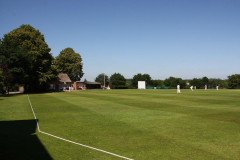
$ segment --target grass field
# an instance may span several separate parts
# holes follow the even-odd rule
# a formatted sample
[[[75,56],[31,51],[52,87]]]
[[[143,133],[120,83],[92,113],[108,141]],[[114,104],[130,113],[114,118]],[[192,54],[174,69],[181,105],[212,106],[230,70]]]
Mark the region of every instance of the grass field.
[[[195,90],[192,92],[189,90],[181,90],[182,94],[176,94],[177,90],[96,90],[54,93],[34,94],[29,95],[35,114],[39,121],[40,130],[72,141],[100,149],[133,159],[138,160],[179,159],[239,159],[240,155],[240,90]],[[0,96],[0,137],[3,137],[0,141],[2,153],[0,151],[0,157],[11,158],[12,151],[26,159],[27,154],[30,159],[42,156],[40,159],[57,159],[61,160],[78,159],[95,159],[99,160],[122,159],[117,157],[60,140],[38,132],[35,124],[33,115],[26,94],[19,95]],[[19,147],[12,148],[10,142],[13,144],[20,139],[23,144]],[[34,143],[29,141],[34,136]],[[23,131],[30,129],[27,133]],[[36,145],[37,150],[33,151]]]

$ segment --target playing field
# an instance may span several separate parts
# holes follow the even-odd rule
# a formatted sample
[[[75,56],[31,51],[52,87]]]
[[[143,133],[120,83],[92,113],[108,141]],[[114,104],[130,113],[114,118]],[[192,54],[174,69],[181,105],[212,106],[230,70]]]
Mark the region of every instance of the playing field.
[[[189,90],[181,90],[181,94],[177,94],[177,91],[173,89],[167,90],[139,90],[99,90],[79,91],[55,93],[35,94],[29,94],[32,106],[38,120],[41,131],[72,141],[113,153],[118,155],[137,160],[180,159],[239,159],[240,155],[240,90],[194,90],[193,92]],[[64,141],[39,132],[36,127],[32,111],[26,94],[19,95],[0,96],[0,136],[2,139],[0,141],[1,148],[0,157],[11,158],[11,152],[17,153],[15,159],[18,155],[23,157],[29,154],[29,159],[36,158],[42,156],[40,159],[57,159],[61,160],[78,159],[97,159],[101,160],[116,159],[122,159],[115,156]],[[18,147],[11,147],[16,144],[19,140],[23,144]],[[33,136],[34,143],[30,140]],[[25,133],[25,129],[30,131]]]

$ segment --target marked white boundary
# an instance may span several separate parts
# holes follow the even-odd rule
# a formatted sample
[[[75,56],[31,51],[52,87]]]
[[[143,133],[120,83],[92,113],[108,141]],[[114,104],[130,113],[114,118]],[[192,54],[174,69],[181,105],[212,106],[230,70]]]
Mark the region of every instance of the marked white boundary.
[[[118,157],[129,160],[134,160],[123,156],[122,156],[109,152],[96,148],[85,145],[75,142],[59,137],[48,133],[44,132],[40,130],[38,122],[31,103],[30,100],[30,99],[27,93],[28,98],[33,114],[36,121],[38,130],[39,132],[53,137],[67,142],[82,146],[88,148],[102,152],[108,154]]]

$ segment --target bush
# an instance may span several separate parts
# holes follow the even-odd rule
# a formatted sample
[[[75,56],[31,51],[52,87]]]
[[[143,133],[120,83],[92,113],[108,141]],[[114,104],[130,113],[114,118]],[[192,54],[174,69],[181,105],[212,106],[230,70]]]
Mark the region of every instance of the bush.
[[[127,89],[137,89],[137,87],[134,87],[131,83],[127,83],[126,86],[127,87],[129,88]]]

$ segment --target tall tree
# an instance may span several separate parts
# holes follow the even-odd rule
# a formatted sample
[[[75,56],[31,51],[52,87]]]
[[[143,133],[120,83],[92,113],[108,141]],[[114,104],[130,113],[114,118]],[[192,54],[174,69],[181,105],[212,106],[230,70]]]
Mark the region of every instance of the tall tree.
[[[132,82],[132,86],[135,87],[139,86],[138,85],[138,81],[145,81],[146,83],[146,85],[151,85],[152,84],[152,80],[149,74],[144,74],[142,75],[141,73],[137,73],[139,74],[133,76],[133,78],[131,82]]]
[[[54,66],[55,64],[60,71],[60,72],[67,73],[69,77],[72,81],[80,81],[84,74],[82,70],[83,66],[82,61],[82,59],[79,53],[76,53],[73,49],[68,47],[61,51],[59,55],[56,58],[54,62]]]
[[[99,74],[95,79],[95,82],[104,82],[104,79],[105,79],[105,82],[108,83],[109,81],[109,80],[108,76],[103,73]],[[104,77],[105,77],[105,78],[104,78]]]
[[[126,80],[124,76],[119,73],[113,73],[115,74],[111,75],[110,80],[110,82],[112,82],[113,87],[122,87],[126,86]]]
[[[38,30],[29,25],[21,25],[19,28],[15,29],[7,34],[5,34],[2,40],[2,43],[0,47],[0,51],[1,63],[7,65],[9,70],[12,74],[14,78],[13,80],[13,84],[29,85],[32,84],[41,84],[50,80],[58,76],[53,72],[53,68],[51,68],[52,62],[54,58],[51,53],[49,53],[51,49],[48,46],[44,39],[44,35]]]

